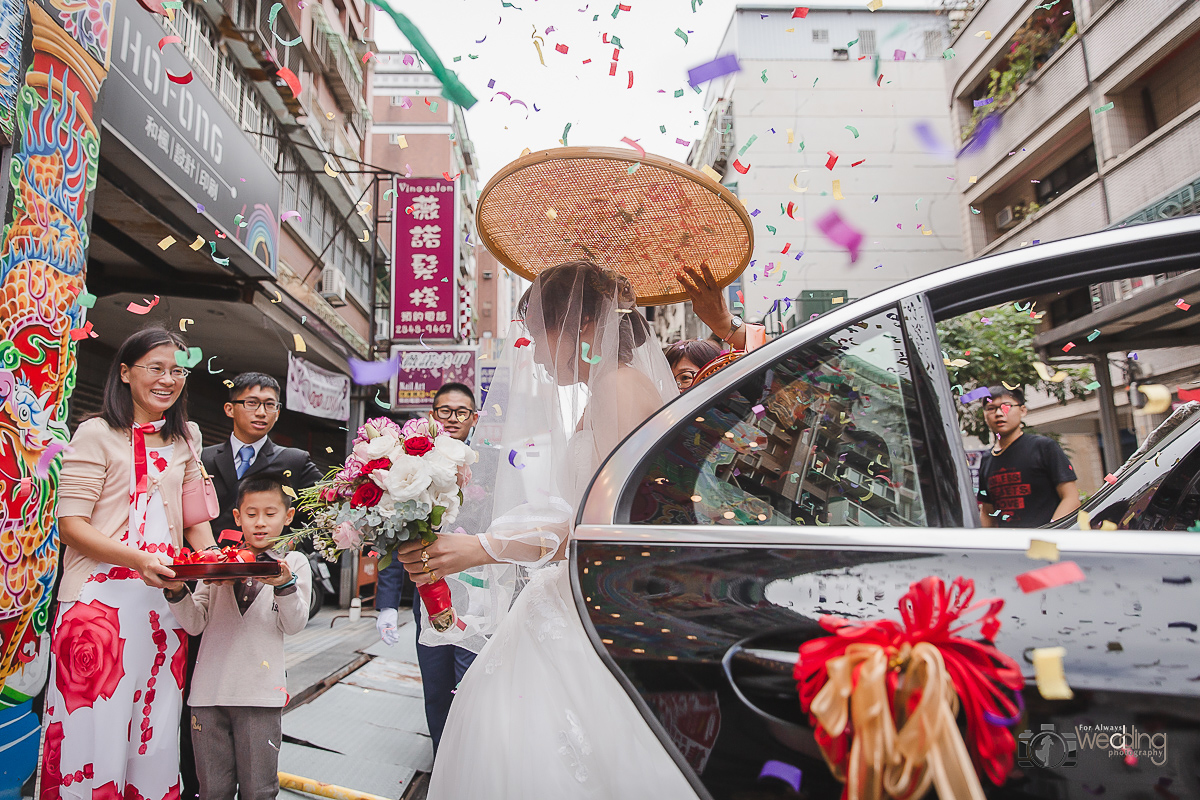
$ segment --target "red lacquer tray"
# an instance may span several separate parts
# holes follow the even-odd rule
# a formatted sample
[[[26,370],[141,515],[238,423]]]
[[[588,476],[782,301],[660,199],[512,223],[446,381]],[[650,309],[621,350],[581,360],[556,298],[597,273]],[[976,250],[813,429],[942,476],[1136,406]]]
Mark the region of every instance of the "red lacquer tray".
[[[282,570],[278,562],[257,561],[248,563],[240,562],[178,564],[167,565],[175,572],[176,579],[185,580],[207,579],[220,580],[256,577],[270,577],[280,575]]]

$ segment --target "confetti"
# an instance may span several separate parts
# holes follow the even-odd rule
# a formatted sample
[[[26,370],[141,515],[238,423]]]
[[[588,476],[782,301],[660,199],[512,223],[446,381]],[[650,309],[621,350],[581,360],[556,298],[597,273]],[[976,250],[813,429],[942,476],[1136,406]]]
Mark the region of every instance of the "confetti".
[[[1183,300],[1185,299],[1180,298],[1173,304],[1182,311],[1186,311],[1190,310],[1191,305]]]
[[[953,48],[948,48],[943,51],[942,58],[948,60],[953,58],[956,54]]]
[[[1113,108],[1114,108],[1114,102],[1110,102],[1093,110],[1095,114],[1100,114]]]
[[[983,30],[975,33],[974,36],[977,38],[983,37],[985,40],[989,40],[993,37],[991,31],[987,30]]]
[[[1065,561],[1033,570],[1017,575],[1015,579],[1020,589],[1027,594],[1060,586],[1084,581],[1087,577],[1074,561]]]
[[[739,159],[735,159],[733,166],[735,170],[741,174],[746,174],[751,166],[749,165],[742,165]]]
[[[143,315],[148,314],[150,310],[160,302],[160,298],[156,295],[150,301],[142,300],[147,304],[143,306],[133,302],[129,303],[126,310],[130,313],[138,315]]]
[[[219,374],[225,371],[221,369],[214,370],[212,367],[212,362],[217,356],[213,356],[208,359],[206,364],[209,374]],[[230,388],[232,388],[232,384],[230,384]]]
[[[883,7],[883,0],[871,0],[867,5],[867,9],[872,12],[876,11]]]
[[[182,350],[175,351],[175,359],[178,365],[188,369],[193,369],[203,358],[201,347],[189,347],[186,352]]]
[[[396,143],[400,149],[404,149],[409,146],[405,135],[399,134],[397,137]],[[393,189],[388,191],[394,191]]]
[[[511,449],[508,458],[510,465],[517,469],[524,469],[526,465],[524,464],[516,465],[516,460],[518,453],[515,449]]]
[[[190,318],[181,318],[178,325],[180,332],[186,332],[188,324],[194,324],[194,320]]]
[[[304,339],[300,333],[294,333],[294,348],[296,352],[306,352],[307,348]]]
[[[476,103],[476,99],[461,82],[453,71],[446,69],[437,54],[416,26],[404,15],[394,10],[386,0],[371,0],[372,3],[383,11],[394,21],[406,40],[413,46],[442,85],[440,92],[442,96],[468,110]]]
[[[77,303],[83,308],[93,308],[95,304],[97,297],[91,294],[85,290],[81,290],[76,299]]]
[[[581,354],[582,360],[589,364],[599,364],[603,357],[593,355],[589,355],[590,345],[586,342],[581,342]]]
[[[560,140],[563,146],[567,146],[567,140],[569,131],[572,126],[572,123],[568,122],[565,126],[561,140]]]
[[[1044,699],[1051,700],[1068,700],[1073,698],[1073,693],[1066,681],[1063,662],[1066,651],[1064,647],[1051,647],[1047,648],[1034,648],[1031,652],[1031,658],[1034,666],[1036,682],[1039,692]]]
[[[1056,543],[1043,540],[1032,539],[1026,553],[1027,558],[1034,560],[1042,560],[1056,562],[1060,559],[1059,550]]]
[[[832,193],[835,200],[841,200],[845,199],[842,193],[840,180],[833,180],[832,185]]]
[[[291,219],[301,220],[302,216],[300,212],[296,210],[288,210],[280,213],[280,218],[281,222]]]
[[[562,54],[567,54],[569,49],[568,45],[561,43],[557,43],[555,46],[555,50]]]
[[[289,69],[285,67],[280,67],[277,73],[277,77],[285,83],[296,99],[299,99],[301,92],[301,85],[298,77]]]
[[[843,127],[852,133],[855,139],[859,138],[859,134],[858,129],[851,125],[847,125]]]
[[[796,7],[793,11],[791,18],[802,18],[800,19],[806,18],[809,12],[809,8],[805,7]]]
[[[739,72],[741,68],[735,55],[730,54],[693,68],[688,71],[689,84],[694,88],[700,84],[731,73]]]
[[[718,173],[709,165],[703,165],[700,171],[719,184],[723,177]]]
[[[744,154],[748,149],[757,139],[757,135],[755,134],[749,138],[743,146],[739,149],[738,154],[739,156]]]
[[[829,240],[845,248],[849,252],[852,264],[858,259],[860,247],[864,238],[862,233],[855,229],[840,216],[837,211],[831,209],[827,214],[817,221],[817,227]]]
[[[674,33],[684,41],[685,47],[688,43],[688,37],[686,33],[680,28],[676,28]]]
[[[1093,341],[1101,335],[1101,331],[1098,329],[1094,329],[1093,332],[1088,335],[1087,340],[1089,342]]]
[[[519,348],[527,346],[533,343],[526,337],[519,337],[514,344],[514,348]]]
[[[838,159],[838,155],[833,151],[827,151],[827,155],[829,155],[829,159],[827,161],[825,165],[826,168],[832,171]]]

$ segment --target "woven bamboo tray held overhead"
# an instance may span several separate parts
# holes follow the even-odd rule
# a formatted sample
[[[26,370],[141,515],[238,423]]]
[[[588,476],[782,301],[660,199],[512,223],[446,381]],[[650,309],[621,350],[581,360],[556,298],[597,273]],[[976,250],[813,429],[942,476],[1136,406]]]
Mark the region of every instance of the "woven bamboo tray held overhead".
[[[623,274],[633,283],[639,305],[660,305],[688,299],[676,276],[681,267],[707,262],[721,288],[731,284],[749,264],[753,250],[753,227],[745,208],[732,192],[696,169],[664,157],[618,148],[566,147],[526,154],[501,169],[484,188],[478,202],[477,223],[480,240],[502,264],[531,281],[544,269],[569,261],[588,260]]]

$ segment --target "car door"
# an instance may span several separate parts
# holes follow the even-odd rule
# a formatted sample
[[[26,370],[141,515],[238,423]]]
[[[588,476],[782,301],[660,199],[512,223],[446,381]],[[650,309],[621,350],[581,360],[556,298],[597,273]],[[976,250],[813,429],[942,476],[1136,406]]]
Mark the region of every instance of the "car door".
[[[925,298],[916,293],[893,303],[853,304],[737,362],[668,406],[642,432],[650,446],[621,449],[599,473],[591,491],[615,499],[613,525],[580,524],[572,550],[577,605],[599,650],[702,797],[778,797],[769,761],[799,768],[808,797],[836,796],[841,790],[815,745],[810,724],[801,713],[792,673],[800,644],[828,633],[818,624],[825,613],[858,620],[898,618],[897,603],[912,582],[929,576],[972,579],[978,595],[1009,598],[997,646],[1021,665],[1027,680],[1023,715],[1010,732],[1025,748],[1023,762],[990,797],[1139,796],[1125,774],[1130,765],[1095,746],[1083,753],[1080,736],[1094,744],[1105,726],[1137,726],[1157,741],[1195,745],[1200,709],[1195,682],[1195,624],[1178,610],[1196,607],[1200,550],[1192,537],[1166,540],[1154,533],[1136,541],[1101,532],[1061,532],[1057,545],[1089,578],[1051,592],[1020,595],[1014,577],[1042,565],[1025,556],[1033,532],[979,528],[952,404]],[[1066,647],[1065,668],[1077,692],[1073,701],[1043,701],[1035,686],[1030,650],[1050,646]],[[1186,767],[1186,750],[1147,747],[1143,774],[1188,793],[1196,777]],[[1028,745],[1064,742],[1062,760],[1037,761],[1051,750]]]

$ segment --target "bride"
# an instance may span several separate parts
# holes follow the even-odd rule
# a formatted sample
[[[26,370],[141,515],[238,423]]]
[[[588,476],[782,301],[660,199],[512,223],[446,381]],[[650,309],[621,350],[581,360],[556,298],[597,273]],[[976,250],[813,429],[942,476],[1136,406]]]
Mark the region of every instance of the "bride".
[[[573,599],[566,559],[571,530],[581,497],[603,458],[630,432],[677,393],[672,374],[643,317],[636,311],[634,292],[627,278],[587,262],[569,262],[542,271],[520,302],[519,315],[486,401],[486,415],[475,435],[475,443],[500,449],[496,479],[477,475],[472,484],[489,488],[490,497],[465,501],[492,504],[486,534],[443,534],[423,550],[417,541],[397,554],[419,584],[485,564],[514,565],[528,573],[528,581],[459,685],[440,744],[428,796],[433,800],[471,798],[690,798],[696,794],[619,683],[598,656],[583,627]],[[459,640],[483,641],[474,620]],[[455,589],[456,609],[464,597]]]

